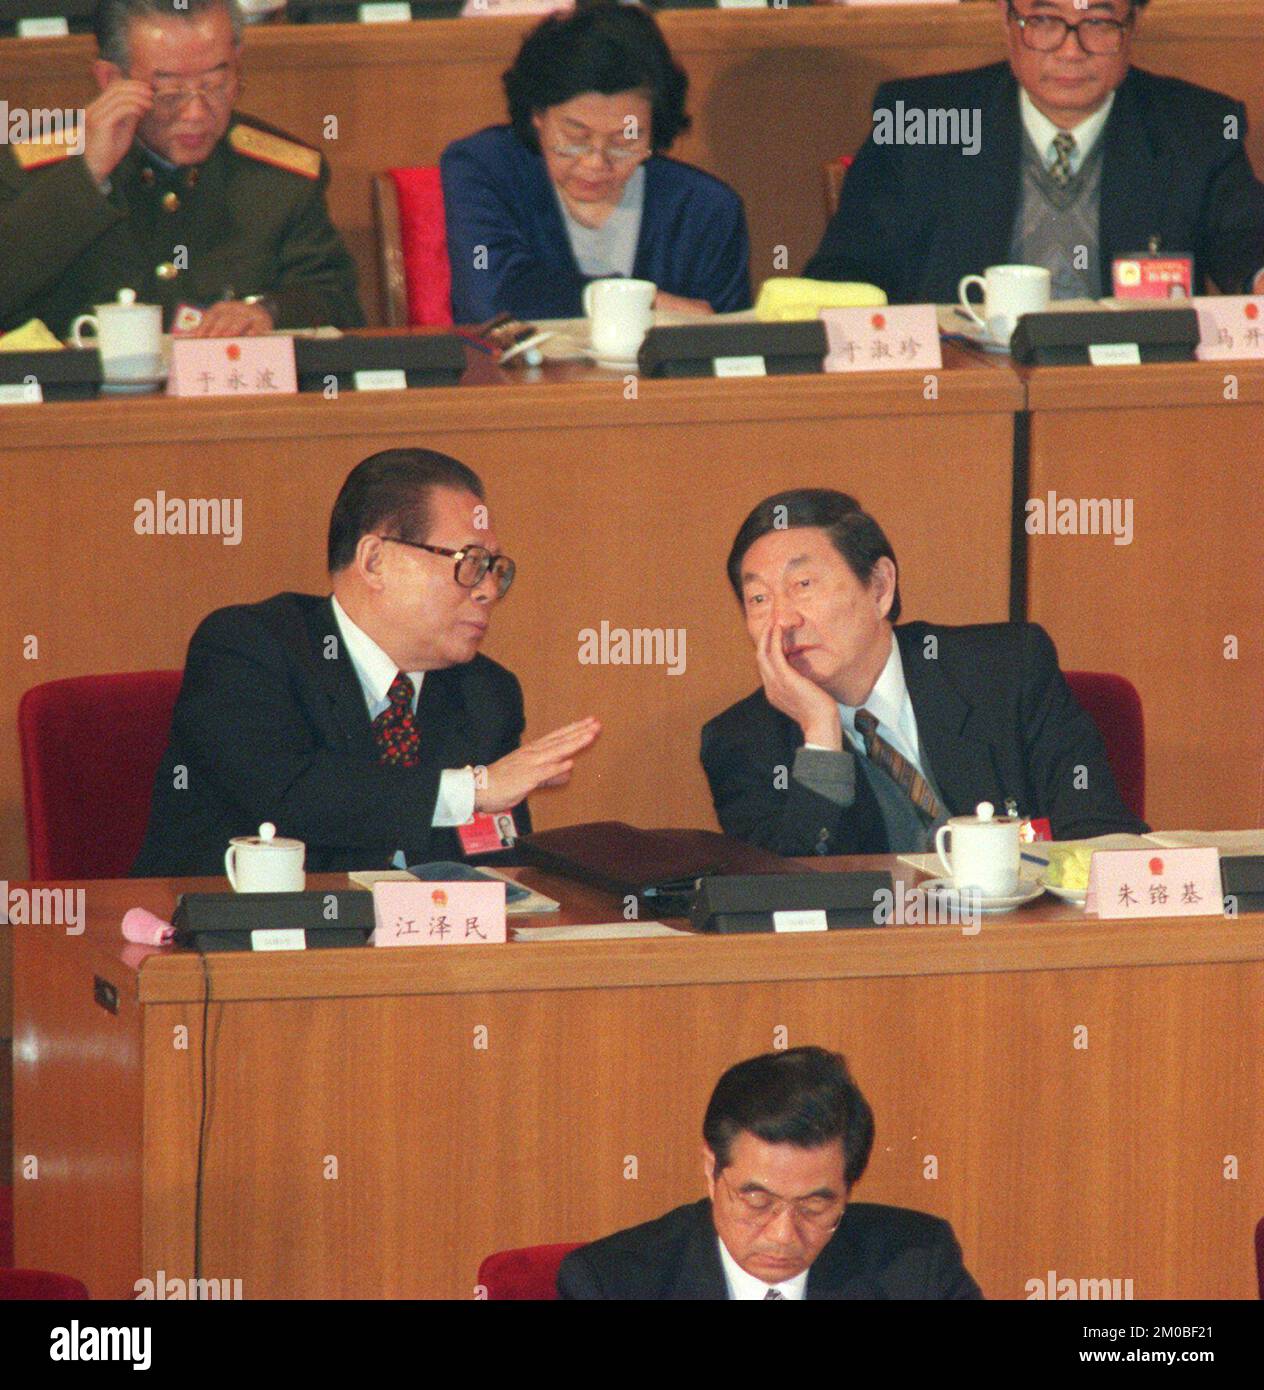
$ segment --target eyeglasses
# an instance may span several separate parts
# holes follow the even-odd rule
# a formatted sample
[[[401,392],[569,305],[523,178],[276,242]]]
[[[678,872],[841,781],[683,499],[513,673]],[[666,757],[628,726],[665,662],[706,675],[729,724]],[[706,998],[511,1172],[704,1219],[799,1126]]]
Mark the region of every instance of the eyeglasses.
[[[1100,55],[1114,54],[1122,49],[1125,33],[1133,26],[1133,16],[1131,11],[1126,21],[1094,18],[1085,19],[1073,24],[1058,16],[1042,14],[1025,16],[1019,13],[1011,3],[1008,7],[1009,18],[1019,27],[1022,43],[1029,49],[1041,52],[1052,52],[1060,49],[1069,33],[1075,33],[1078,42],[1085,54]]]
[[[504,555],[494,555],[484,547],[476,545],[467,546],[456,550],[408,540],[400,537],[382,536],[383,540],[390,541],[455,560],[454,577],[457,584],[468,589],[476,588],[490,571],[496,580],[498,597],[503,597],[512,583],[516,570],[515,561]]]
[[[649,142],[643,139],[602,146],[590,143],[577,144],[555,140],[551,145],[552,152],[562,158],[576,160],[588,155],[593,155],[614,166],[622,165],[645,157],[649,151]]]
[[[213,108],[219,107],[232,97],[237,71],[231,66],[226,66],[211,74],[196,87],[186,87],[176,84],[157,82],[153,83],[154,107],[158,114],[168,118],[177,115],[189,101],[196,97],[205,101],[207,105]]]
[[[819,1194],[793,1199],[780,1197],[762,1188],[743,1190],[735,1189],[725,1175],[721,1174],[721,1180],[734,1199],[737,1218],[743,1224],[759,1227],[767,1226],[790,1208],[795,1224],[819,1231],[831,1229],[841,1220],[843,1199]]]

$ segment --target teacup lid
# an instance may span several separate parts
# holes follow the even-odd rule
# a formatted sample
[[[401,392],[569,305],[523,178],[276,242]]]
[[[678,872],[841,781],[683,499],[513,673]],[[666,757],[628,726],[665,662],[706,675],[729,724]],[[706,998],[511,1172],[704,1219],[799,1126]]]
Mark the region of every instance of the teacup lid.
[[[1016,823],[1017,817],[1009,815],[1000,816],[996,815],[993,803],[986,801],[981,801],[976,805],[975,814],[951,818],[953,822],[972,826],[976,825],[981,826],[991,825],[1008,826]]]
[[[234,837],[233,843],[262,847],[273,847],[281,849],[292,849],[296,847],[301,847],[302,842],[294,839],[277,836],[275,823],[265,822],[260,825],[257,836],[248,836]]]
[[[134,305],[137,301],[137,294],[135,290],[130,288],[121,288],[118,292],[117,303],[124,305]]]

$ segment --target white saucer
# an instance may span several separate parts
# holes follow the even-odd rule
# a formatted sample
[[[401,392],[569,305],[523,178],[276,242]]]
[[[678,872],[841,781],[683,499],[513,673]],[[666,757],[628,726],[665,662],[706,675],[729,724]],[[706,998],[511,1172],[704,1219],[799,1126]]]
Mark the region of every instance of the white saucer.
[[[1087,893],[1086,889],[1072,889],[1064,886],[1051,884],[1041,878],[1041,885],[1047,891],[1065,902],[1081,907],[1085,905]]]
[[[637,357],[627,358],[615,358],[599,355],[590,347],[582,348],[582,356],[599,366],[607,369],[624,371],[637,369],[639,365]]]
[[[958,898],[962,906],[977,904],[978,910],[988,913],[1002,913],[1011,911],[1034,900],[1044,892],[1044,885],[1038,881],[1024,878],[1020,880],[1019,891],[1014,895],[972,897],[970,890],[959,890],[947,879],[938,878],[923,881],[915,886],[927,895],[952,894]]]
[[[100,389],[102,395],[133,395],[153,393],[164,389],[167,379],[166,373],[158,377],[133,381],[102,381]]]

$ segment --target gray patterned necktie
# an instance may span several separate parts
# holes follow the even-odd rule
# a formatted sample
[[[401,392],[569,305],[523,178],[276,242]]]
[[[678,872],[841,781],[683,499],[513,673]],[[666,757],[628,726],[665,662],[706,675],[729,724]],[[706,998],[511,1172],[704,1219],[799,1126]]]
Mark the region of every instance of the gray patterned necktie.
[[[763,1301],[785,1300],[785,1295],[775,1288],[770,1288],[765,1296]]]
[[[1073,176],[1070,159],[1076,148],[1075,136],[1065,131],[1059,131],[1052,141],[1055,152],[1055,157],[1047,172],[1059,188],[1065,188]]]

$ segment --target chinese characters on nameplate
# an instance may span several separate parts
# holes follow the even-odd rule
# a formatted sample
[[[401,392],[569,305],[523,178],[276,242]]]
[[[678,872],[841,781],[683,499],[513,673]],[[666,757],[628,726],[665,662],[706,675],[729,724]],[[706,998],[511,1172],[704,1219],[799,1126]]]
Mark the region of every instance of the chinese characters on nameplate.
[[[167,388],[168,395],[183,397],[269,395],[296,394],[297,386],[293,338],[282,336],[261,336],[227,339],[174,337],[172,341],[172,356]]]
[[[504,882],[424,882],[378,881],[373,884],[375,927],[373,941],[376,946],[424,946],[500,943],[507,941],[506,916],[506,886]]]
[[[919,370],[940,368],[942,364],[936,309],[932,304],[880,308],[839,308],[823,310],[820,316],[826,327],[828,348],[824,363],[825,372],[860,372],[880,370]]]
[[[1099,851],[1093,854],[1084,911],[1106,918],[1193,916],[1220,916],[1223,910],[1218,850],[1205,847],[1158,851],[1148,850]]]

